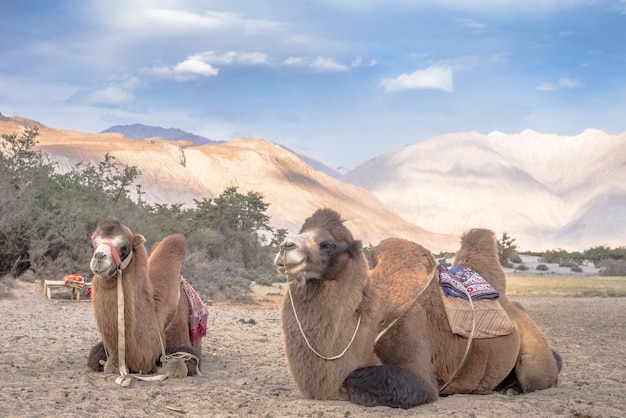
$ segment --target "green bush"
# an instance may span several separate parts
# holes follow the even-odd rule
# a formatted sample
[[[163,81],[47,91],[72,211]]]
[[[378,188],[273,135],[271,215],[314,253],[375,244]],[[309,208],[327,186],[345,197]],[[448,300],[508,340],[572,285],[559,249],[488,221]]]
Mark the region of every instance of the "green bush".
[[[602,276],[626,276],[626,260],[604,260],[599,263],[601,269],[599,274]]]
[[[581,267],[576,265],[575,265],[570,268],[570,269],[572,272],[581,273],[583,271]]]
[[[527,271],[529,269],[526,265],[522,264],[515,266],[515,270],[520,271]]]
[[[547,265],[543,264],[538,264],[536,268],[536,270],[541,271],[548,271],[549,269],[549,267]]]

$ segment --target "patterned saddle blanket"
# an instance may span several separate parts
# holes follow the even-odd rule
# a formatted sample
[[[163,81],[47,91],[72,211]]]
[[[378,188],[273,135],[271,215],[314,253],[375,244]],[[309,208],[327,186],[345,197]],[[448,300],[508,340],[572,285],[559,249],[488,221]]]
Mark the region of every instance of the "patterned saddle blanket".
[[[464,266],[455,266],[450,269],[440,263],[438,266],[439,274],[439,282],[448,296],[455,296],[463,298],[467,300],[469,294],[473,300],[488,299],[497,299],[499,294],[481,275],[469,268]]]
[[[448,270],[444,265],[439,265],[439,280],[442,298],[450,327],[453,333],[468,338],[491,338],[510,334],[513,330],[514,325],[498,300],[499,294],[484,278],[474,271],[464,266],[458,266]],[[468,294],[472,297],[472,304],[469,300]]]

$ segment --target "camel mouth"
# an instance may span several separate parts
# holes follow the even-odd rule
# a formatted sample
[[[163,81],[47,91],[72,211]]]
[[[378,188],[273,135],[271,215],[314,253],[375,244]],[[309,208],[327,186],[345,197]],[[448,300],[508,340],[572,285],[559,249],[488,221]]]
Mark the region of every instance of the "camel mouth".
[[[116,271],[115,267],[112,263],[108,262],[104,262],[103,260],[92,259],[90,264],[90,268],[93,274],[104,280],[111,279],[115,277],[115,271]]]
[[[276,263],[277,271],[281,274],[292,275],[296,275],[304,270],[307,264],[305,258],[303,258],[297,263],[290,263],[288,264],[282,263],[276,260],[275,265]]]

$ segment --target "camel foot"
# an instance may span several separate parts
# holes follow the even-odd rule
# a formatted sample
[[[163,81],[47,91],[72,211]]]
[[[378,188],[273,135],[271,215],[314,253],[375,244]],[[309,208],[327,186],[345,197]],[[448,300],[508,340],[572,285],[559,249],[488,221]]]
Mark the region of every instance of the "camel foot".
[[[381,366],[372,366],[358,369],[349,374],[344,383],[351,402],[365,406],[377,406],[381,405],[390,407],[408,409],[423,404],[435,401],[438,397],[437,389],[412,372],[394,365],[383,365]]]
[[[198,352],[194,349],[190,347],[180,347],[167,350],[166,354],[170,357],[176,357],[180,360],[182,359],[187,370],[187,376],[193,376],[199,373],[200,363],[200,356]]]
[[[88,356],[87,363],[88,366],[91,370],[99,372],[103,372],[104,368],[103,364],[107,361],[107,357],[102,340],[92,347]]]
[[[163,366],[158,368],[156,374],[160,375],[164,375],[170,378],[175,378],[182,379],[188,375],[188,370],[187,366],[185,362],[182,358],[172,358],[163,364]]]
[[[551,350],[556,362],[558,371],[560,373],[562,369],[563,365],[563,360],[561,355],[556,350],[552,349]]]

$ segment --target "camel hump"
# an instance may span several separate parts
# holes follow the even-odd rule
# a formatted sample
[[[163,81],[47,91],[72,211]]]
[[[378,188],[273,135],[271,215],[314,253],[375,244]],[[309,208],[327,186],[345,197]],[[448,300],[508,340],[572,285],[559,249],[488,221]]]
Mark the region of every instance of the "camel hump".
[[[461,238],[461,246],[466,248],[471,251],[490,252],[497,256],[497,245],[494,231],[487,229],[477,228],[473,228],[464,233]]]
[[[156,244],[152,252],[153,255],[158,253],[160,257],[163,256],[162,252],[166,252],[172,256],[185,258],[186,250],[186,242],[185,237],[181,234],[175,234],[165,237],[163,240]]]
[[[467,231],[461,236],[461,247],[455,256],[454,264],[468,267],[480,274],[484,278],[503,296],[506,290],[506,275],[499,262],[496,236],[494,232],[488,229],[475,228]]]
[[[173,281],[178,284],[180,277],[180,272],[186,252],[186,242],[183,234],[175,234],[168,236],[156,244],[148,260],[148,266],[150,278],[153,282]]]

